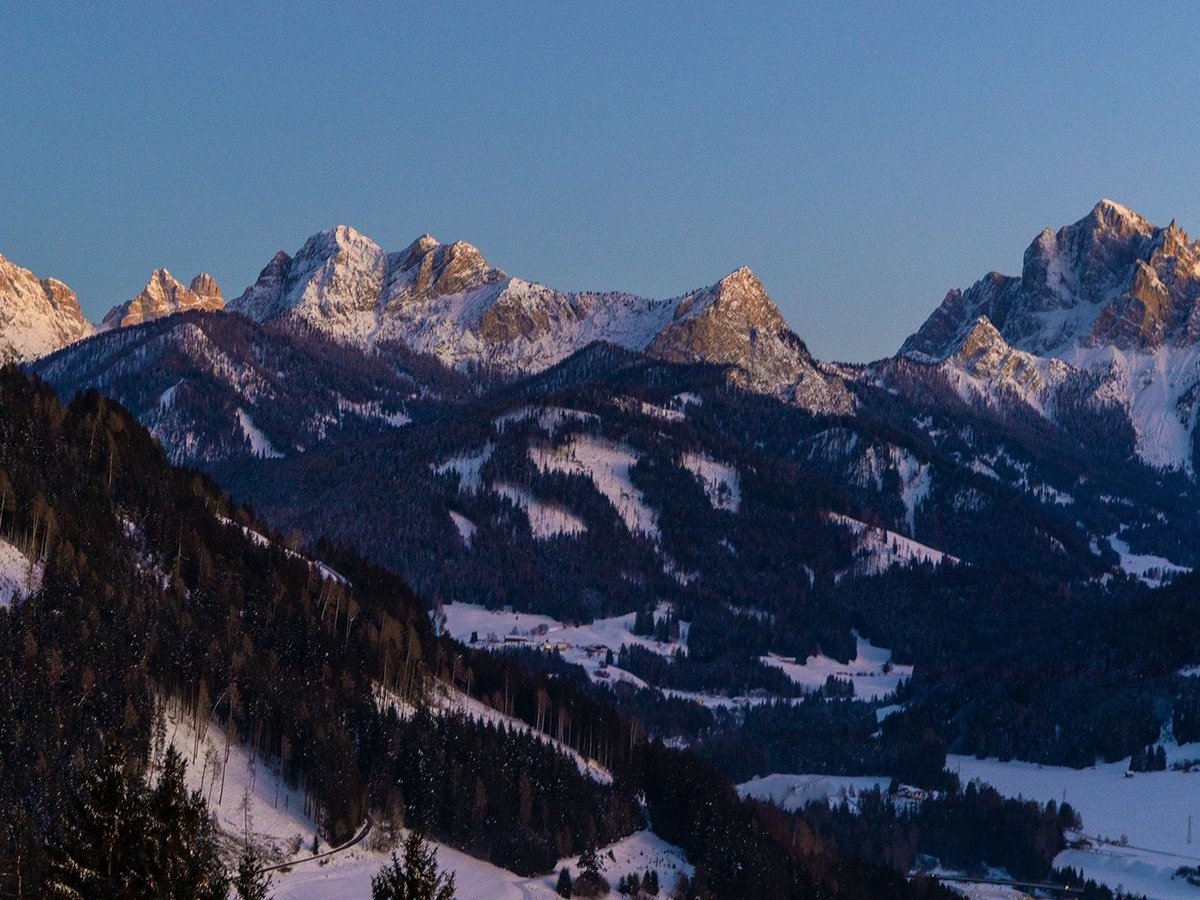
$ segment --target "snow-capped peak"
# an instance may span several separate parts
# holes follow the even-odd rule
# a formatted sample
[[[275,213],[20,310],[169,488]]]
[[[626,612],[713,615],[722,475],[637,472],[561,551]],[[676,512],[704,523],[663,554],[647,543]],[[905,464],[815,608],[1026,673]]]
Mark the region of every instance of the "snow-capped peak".
[[[300,319],[340,339],[367,345],[396,340],[458,367],[479,365],[516,375],[541,371],[597,340],[679,362],[708,362],[729,366],[744,386],[814,408],[849,409],[849,397],[839,379],[818,371],[802,342],[794,335],[752,271],[740,267],[709,288],[664,301],[618,293],[569,293],[516,278],[491,265],[476,247],[463,241],[445,244],[425,233],[399,252],[385,253],[373,241],[344,225],[310,238],[292,259],[280,253],[230,307],[260,322],[283,316]]]
[[[92,334],[93,327],[84,317],[75,294],[65,283],[53,278],[39,279],[34,273],[15,264],[0,255],[0,364],[12,361],[25,361],[35,359]]]
[[[1026,250],[1020,277],[990,274],[965,291],[951,291],[918,331],[902,346],[900,354],[923,362],[945,361],[993,390],[1009,390],[1016,381],[1025,399],[1050,414],[1043,385],[1054,385],[1064,372],[1050,369],[1055,364],[1086,374],[1092,385],[1076,384],[1099,404],[1124,406],[1137,437],[1137,453],[1155,466],[1191,468],[1191,433],[1200,414],[1197,400],[1200,369],[1200,249],[1175,222],[1161,229],[1126,207],[1103,199],[1082,219],[1057,231],[1043,230]],[[983,316],[995,334],[979,327]]]

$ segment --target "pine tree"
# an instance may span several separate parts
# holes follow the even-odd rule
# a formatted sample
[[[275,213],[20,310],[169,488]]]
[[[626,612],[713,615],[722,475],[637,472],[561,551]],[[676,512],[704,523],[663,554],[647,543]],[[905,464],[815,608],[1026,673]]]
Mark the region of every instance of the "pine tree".
[[[228,879],[218,851],[216,827],[199,792],[187,793],[184,780],[185,762],[176,749],[169,746],[166,750],[160,775],[148,798],[149,811],[153,822],[154,850],[151,861],[155,881],[165,896],[195,898],[199,900],[224,900],[228,892]]]
[[[158,782],[150,790],[138,773],[128,770],[122,749],[113,744],[95,768],[86,773],[65,814],[58,839],[53,843],[46,892],[54,897],[94,900],[171,897],[193,900],[224,900],[230,884],[218,852],[215,827],[199,792],[187,793],[184,784],[184,763],[177,752],[168,748]]]
[[[440,872],[437,865],[436,852],[416,830],[410,831],[405,841],[403,863],[393,851],[391,859],[372,880],[372,900],[454,900],[454,874]]]
[[[651,896],[656,896],[659,892],[659,879],[657,870],[651,869],[645,875],[642,882],[642,890]]]
[[[572,897],[572,881],[569,869],[565,866],[560,870],[556,888],[556,890],[560,897],[567,898]]]
[[[271,878],[263,869],[259,855],[249,843],[245,843],[238,862],[237,870],[232,885],[238,900],[268,900]]]
[[[45,888],[49,896],[85,900],[104,900],[131,897],[154,896],[155,884],[148,877],[152,830],[145,803],[139,795],[141,785],[127,774],[119,748],[110,747],[99,764],[84,775],[83,783],[65,812],[59,836],[51,848],[51,865]]]

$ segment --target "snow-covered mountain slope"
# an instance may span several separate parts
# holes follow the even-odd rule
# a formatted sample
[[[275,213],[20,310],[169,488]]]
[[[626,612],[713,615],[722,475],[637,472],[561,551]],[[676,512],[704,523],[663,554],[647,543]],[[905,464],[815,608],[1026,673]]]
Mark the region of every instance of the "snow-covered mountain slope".
[[[275,458],[303,452],[334,437],[366,436],[407,424],[406,408],[447,390],[436,363],[418,360],[401,350],[370,354],[284,321],[263,327],[237,315],[190,312],[133,326],[113,329],[36,362],[31,368],[66,397],[91,387],[123,403],[163,443],[173,461],[197,465],[238,458]]]
[[[218,311],[224,308],[225,302],[215,280],[206,273],[197,274],[188,286],[183,285],[168,270],[161,268],[153,272],[147,284],[139,294],[124,303],[114,307],[105,316],[100,326],[101,330],[134,325],[180,312],[195,310]]]
[[[92,333],[93,327],[84,317],[75,294],[68,286],[54,278],[39,278],[30,271],[15,265],[0,254],[0,363],[32,360],[79,340]]]
[[[514,277],[489,265],[477,248],[463,242],[442,244],[426,234],[400,252],[387,253],[367,237],[344,225],[311,237],[293,257],[280,251],[230,308],[260,322],[284,317],[301,320],[342,340],[367,345],[394,339],[457,368],[480,366],[512,376],[540,372],[597,340],[675,362],[706,362],[731,367],[731,378],[741,386],[815,410],[844,412],[850,409],[850,396],[838,378],[818,366],[748,268],[739,269],[711,287],[667,300],[654,300],[623,293],[567,293]]]
[[[1149,465],[1192,472],[1200,367],[1200,246],[1173,222],[1161,229],[1121,205],[1104,199],[1084,218],[1055,232],[1045,229],[1026,251],[1020,278],[991,273],[965,291],[952,290],[920,329],[903,344],[899,355],[940,365],[963,389],[979,398],[1014,399],[1054,420],[1057,396],[1065,389],[1094,408],[1114,407],[1123,412],[1134,429],[1137,455]]]

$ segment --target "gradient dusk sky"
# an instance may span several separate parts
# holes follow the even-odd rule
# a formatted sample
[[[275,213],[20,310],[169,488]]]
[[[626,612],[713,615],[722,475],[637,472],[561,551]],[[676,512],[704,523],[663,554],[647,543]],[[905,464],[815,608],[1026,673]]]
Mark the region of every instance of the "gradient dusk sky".
[[[185,280],[206,269],[235,297],[280,248],[293,253],[309,235],[337,223],[349,223],[394,250],[423,233],[475,243],[495,266],[564,289],[620,289],[656,296],[675,296],[749,264],[819,358],[863,360],[891,354],[952,287],[965,287],[990,269],[1019,273],[1022,251],[1043,227],[1067,225],[1108,196],[1165,225],[1171,218],[1200,233],[1200,5],[1193,3],[762,4],[552,3],[356,4],[128,3],[105,9],[38,2],[0,5],[0,254],[73,286],[92,319],[140,290],[152,269],[163,265]]]

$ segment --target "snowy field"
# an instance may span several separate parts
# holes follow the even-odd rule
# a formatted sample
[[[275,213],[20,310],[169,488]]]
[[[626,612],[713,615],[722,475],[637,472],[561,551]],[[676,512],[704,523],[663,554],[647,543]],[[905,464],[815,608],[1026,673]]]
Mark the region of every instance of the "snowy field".
[[[704,454],[689,451],[682,454],[681,465],[699,480],[710,502],[715,509],[721,509],[736,513],[740,507],[741,496],[739,475],[736,469],[719,462]]]
[[[1120,538],[1120,531],[1106,537],[1110,545],[1120,558],[1120,566],[1123,571],[1139,579],[1150,587],[1157,587],[1170,581],[1173,577],[1190,571],[1190,569],[1175,564],[1163,557],[1154,555],[1133,553],[1128,542]]]
[[[1200,773],[1166,772],[1138,773],[1126,779],[1127,761],[1078,770],[1019,762],[1004,762],[949,755],[946,766],[965,781],[978,778],[1008,796],[1062,803],[1064,797],[1083,817],[1083,832],[1096,845],[1090,850],[1066,850],[1055,859],[1056,866],[1072,866],[1099,882],[1160,899],[1200,898],[1200,889],[1170,877],[1179,866],[1200,866]],[[1200,757],[1200,744],[1168,747],[1168,763]],[[1189,815],[1193,821],[1192,843],[1188,842]]]
[[[581,665],[596,682],[626,681],[639,687],[648,687],[643,680],[614,665],[604,666],[605,649],[611,649],[615,657],[623,645],[637,645],[666,656],[687,648],[688,623],[680,623],[680,641],[662,644],[652,638],[633,634],[634,613],[598,620],[586,626],[569,626],[547,615],[489,610],[476,604],[454,603],[441,607],[446,633],[467,644],[474,634],[479,642],[497,649],[507,646],[539,648],[558,651],[566,662]],[[857,698],[872,701],[893,694],[901,679],[911,678],[913,666],[891,663],[891,650],[876,647],[856,633],[857,657],[846,664],[819,654],[801,662],[771,654],[759,658],[763,663],[780,669],[795,683],[811,691],[823,687],[829,674],[852,681]],[[768,696],[729,696],[665,689],[664,694],[712,707],[746,706],[776,700]],[[655,614],[658,619],[668,614],[664,603]]]
[[[883,776],[844,776],[772,773],[768,775],[756,777],[737,786],[737,793],[743,798],[749,797],[770,803],[788,812],[794,812],[813,802],[837,805],[844,800],[855,808],[857,795],[865,791],[879,789],[886,792],[891,779]]]
[[[680,623],[680,641],[662,644],[652,638],[633,634],[634,613],[598,620],[584,626],[569,626],[551,617],[537,614],[490,610],[475,604],[453,603],[441,607],[446,632],[463,643],[469,643],[473,634],[480,642],[498,649],[505,646],[527,646],[557,650],[566,662],[581,665],[595,681],[627,681],[639,687],[646,687],[645,682],[615,665],[605,666],[606,649],[610,649],[615,656],[623,645],[637,645],[662,655],[670,655],[681,648],[686,653],[688,623]],[[656,612],[656,619],[666,615],[665,604]]]
[[[387,852],[373,852],[355,848],[345,854],[336,856],[323,865],[319,862],[302,864],[286,874],[278,876],[274,887],[276,900],[328,900],[332,898],[364,898],[370,897],[370,879],[389,858]],[[455,874],[457,900],[550,900],[559,896],[555,891],[556,874],[527,879],[443,845],[436,845],[440,867]],[[643,874],[650,869],[658,871],[663,897],[674,886],[681,872],[691,877],[693,869],[679,848],[667,843],[649,831],[640,831],[598,851],[603,875],[614,888],[618,879],[632,872]],[[567,865],[576,877],[579,873],[576,858],[560,860],[554,872]]]
[[[41,576],[41,565],[31,567],[29,559],[13,545],[4,539],[0,539],[0,607],[8,606],[29,596],[40,588]]]
[[[534,539],[547,539],[560,535],[578,535],[587,531],[586,523],[561,506],[537,500],[531,492],[519,486],[505,482],[497,481],[492,484],[493,491],[506,498],[526,513]]]
[[[251,756],[233,741],[227,742],[225,732],[216,724],[202,723],[198,731],[190,718],[167,702],[163,707],[166,714],[166,739],[182,756],[187,765],[185,780],[188,790],[200,790],[223,832],[240,839],[248,828],[255,842],[264,848],[273,863],[310,855],[316,824],[305,813],[303,795],[273,773],[267,763]]]
[[[656,513],[646,503],[641,491],[633,485],[629,471],[638,459],[637,455],[628,447],[587,435],[578,435],[565,445],[556,448],[530,447],[529,457],[540,470],[584,475],[591,480],[599,492],[608,499],[632,534],[642,534],[656,542],[660,537]]]
[[[812,690],[823,686],[830,675],[850,680],[853,685],[856,698],[871,701],[883,698],[894,692],[902,678],[912,678],[913,666],[891,663],[892,653],[889,649],[876,647],[857,633],[853,632],[857,642],[857,657],[847,663],[841,663],[822,654],[809,657],[802,663],[772,654],[760,657],[763,663],[780,669],[795,683]]]

